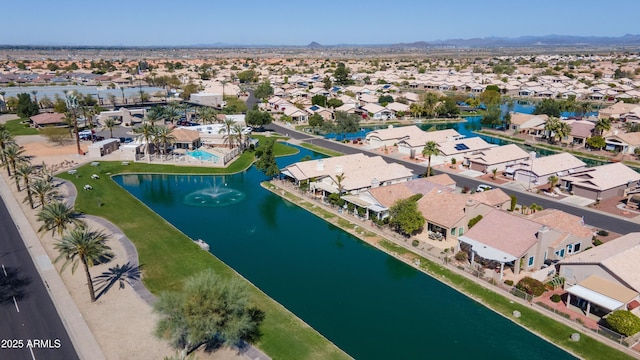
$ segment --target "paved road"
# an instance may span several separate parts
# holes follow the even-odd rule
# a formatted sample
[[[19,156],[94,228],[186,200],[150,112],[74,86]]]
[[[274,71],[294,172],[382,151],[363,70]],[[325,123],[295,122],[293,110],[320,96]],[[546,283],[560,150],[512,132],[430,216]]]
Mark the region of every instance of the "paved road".
[[[4,360],[43,359],[57,359],[65,360],[79,359],[50,297],[45,285],[39,275],[2,198],[0,198],[0,359]]]
[[[640,232],[640,224],[629,220],[601,212],[565,203],[555,201],[546,197],[523,191],[517,191],[500,186],[492,185],[500,188],[510,195],[516,195],[518,203],[527,204],[535,203],[545,208],[555,208],[584,218],[586,223],[595,227],[605,229],[619,233],[624,234],[631,232]],[[336,141],[313,137],[308,134],[298,132],[290,128],[276,124],[270,124],[265,129],[284,134],[288,134],[291,138],[320,146],[329,149],[347,154],[362,153],[362,152],[375,154],[366,150],[349,146]],[[456,181],[457,186],[462,187],[467,186],[472,189],[474,189],[483,182],[471,178],[455,174],[449,174],[450,177]],[[423,174],[426,170],[425,166],[395,158],[386,157],[387,161],[391,161],[400,163],[411,169],[416,174]],[[380,155],[378,152],[374,155]],[[439,172],[434,171],[434,174]]]

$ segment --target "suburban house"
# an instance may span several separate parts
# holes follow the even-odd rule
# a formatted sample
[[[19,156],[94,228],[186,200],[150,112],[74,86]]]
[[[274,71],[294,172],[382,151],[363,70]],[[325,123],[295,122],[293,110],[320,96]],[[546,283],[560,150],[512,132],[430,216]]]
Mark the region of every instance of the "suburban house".
[[[294,106],[290,106],[285,108],[284,108],[283,112],[285,116],[291,118],[293,122],[304,122],[308,121],[308,118],[309,114],[305,111],[298,108]]]
[[[618,130],[614,130],[607,133],[603,136],[605,140],[606,144],[605,150],[618,152],[630,154],[634,154],[635,149],[640,147],[640,132],[631,132],[629,133],[621,132]]]
[[[393,111],[374,103],[368,103],[361,107],[361,109],[366,111],[370,119],[379,120],[384,120],[391,119],[395,118],[395,114]]]
[[[182,149],[191,150],[198,149],[202,145],[201,140],[200,133],[197,131],[191,130],[184,128],[175,128],[171,133],[174,137],[174,145],[176,149]]]
[[[586,310],[588,314],[593,313],[599,316],[605,315],[609,312],[620,309],[627,309],[639,315],[640,300],[638,292],[640,291],[640,233],[636,232],[627,234],[619,238],[590,249],[558,263],[560,276],[565,278],[565,289],[568,293],[567,305],[576,305]]]
[[[384,146],[390,147],[396,145],[399,141],[413,137],[420,137],[424,131],[414,124],[409,126],[395,127],[391,126],[386,129],[381,129],[372,131],[366,134],[365,141],[373,148],[380,148]]]
[[[611,163],[604,165],[588,168],[560,178],[561,183],[560,186],[576,195],[598,201],[605,200],[614,197],[624,197],[628,191],[638,187],[640,179],[640,174],[622,163]]]
[[[533,184],[534,186],[546,184],[550,176],[555,176],[559,177],[572,174],[579,171],[586,169],[586,164],[576,157],[569,153],[560,153],[542,157],[535,157],[526,164],[521,164],[511,167],[504,172],[512,177],[513,179],[523,184]]]
[[[67,126],[67,122],[65,120],[65,114],[59,113],[41,113],[30,117],[32,127],[36,128],[51,127],[60,127]]]
[[[537,271],[545,267],[545,260],[549,259],[554,260],[563,258],[559,255],[567,256],[566,249],[571,248],[573,253],[580,251],[591,243],[591,232],[579,231],[574,226],[583,226],[581,219],[569,214],[563,215],[563,221],[553,222],[547,216],[558,216],[558,213],[544,214],[539,215],[539,219],[522,217],[508,212],[497,210],[492,210],[462,236],[458,237],[460,247],[471,254],[471,263],[475,261],[476,255],[488,262],[499,263],[501,279],[503,274],[505,264],[509,266],[516,275],[522,270],[530,271],[533,277],[545,279],[550,272],[545,270],[541,273]]]
[[[572,120],[567,122],[571,128],[571,130],[567,138],[568,139],[562,139],[561,142],[565,143],[584,147],[586,143],[586,140],[592,136],[595,125],[593,122],[585,120]]]
[[[530,155],[515,144],[510,144],[502,146],[492,147],[488,149],[480,151],[474,154],[465,155],[463,164],[473,170],[488,173],[495,169],[499,172],[502,172],[508,169],[528,161]]]
[[[462,160],[465,156],[474,154],[480,151],[489,149],[498,145],[488,143],[480,137],[472,137],[470,138],[465,138],[454,140],[453,139],[448,141],[438,143],[438,148],[441,153],[437,156],[438,160],[436,162],[451,162],[451,159],[455,158],[458,160]],[[433,158],[431,162],[434,162]]]
[[[640,105],[636,104],[625,103],[621,101],[606,108],[599,110],[598,115],[598,119],[618,119],[624,114],[631,112],[633,109],[638,107]]]
[[[355,154],[294,163],[282,169],[281,173],[283,177],[299,186],[304,184],[308,184],[310,191],[323,197],[329,194],[338,193],[358,194],[371,188],[409,181],[414,177],[411,170],[397,163],[388,163],[380,156],[371,157],[360,153]]]
[[[425,229],[429,236],[444,240],[455,239],[464,234],[468,229],[469,220],[479,215],[484,216],[493,209],[500,209],[510,202],[510,197],[500,189],[494,189],[481,193],[467,194],[463,194],[447,191],[442,191],[438,189],[434,189],[427,193],[417,202],[418,208],[426,220]]]
[[[540,135],[544,130],[544,125],[548,119],[548,116],[544,114],[538,115],[520,113],[514,112],[516,113],[512,113],[510,123],[510,129],[517,133],[526,133],[534,135]]]
[[[452,141],[464,138],[464,136],[460,135],[455,129],[445,129],[444,130],[432,131],[415,133],[411,136],[405,139],[400,140],[397,144],[399,153],[409,155],[421,155],[423,149],[426,143],[432,141],[438,144],[449,141]]]
[[[367,218],[371,212],[379,219],[383,219],[388,216],[389,209],[399,200],[406,199],[417,194],[425,194],[434,189],[445,191],[454,191],[456,187],[455,181],[446,174],[442,174],[424,178],[418,178],[405,182],[379,187],[373,187],[356,195],[345,195],[341,197],[346,201],[368,209]]]
[[[334,115],[333,111],[329,108],[324,107],[317,105],[311,105],[305,109],[310,115],[317,114],[319,114],[325,120],[333,120],[334,116]]]

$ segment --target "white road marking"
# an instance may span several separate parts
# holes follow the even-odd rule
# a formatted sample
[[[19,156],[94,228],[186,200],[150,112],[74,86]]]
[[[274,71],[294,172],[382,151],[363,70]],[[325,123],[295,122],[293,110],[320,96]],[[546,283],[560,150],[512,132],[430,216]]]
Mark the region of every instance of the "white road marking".
[[[4,265],[3,263],[2,266],[3,272],[6,278],[8,276]]]
[[[31,347],[28,347],[31,354],[33,360],[36,360],[36,358]]]
[[[13,300],[17,311],[18,313],[20,312],[17,301],[15,297],[16,296],[13,296]]]

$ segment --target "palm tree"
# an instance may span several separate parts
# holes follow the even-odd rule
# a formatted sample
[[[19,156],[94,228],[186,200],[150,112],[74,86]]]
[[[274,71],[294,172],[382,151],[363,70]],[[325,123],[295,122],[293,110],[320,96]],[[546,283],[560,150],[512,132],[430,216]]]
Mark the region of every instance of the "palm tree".
[[[37,215],[37,220],[43,222],[43,224],[38,230],[38,232],[52,230],[52,234],[56,232],[61,236],[69,224],[80,225],[84,223],[78,217],[78,215],[72,207],[60,201],[57,201],[44,205]]]
[[[206,107],[200,107],[198,110],[199,117],[204,125],[212,123],[215,118],[216,113],[215,112],[212,108]]]
[[[233,140],[232,129],[235,123],[236,122],[232,119],[226,118],[223,123],[224,127],[219,130],[219,133],[224,133],[223,139],[225,144],[229,143],[229,148],[232,148],[233,142]]]
[[[17,163],[21,162],[26,160],[27,158],[24,154],[24,150],[22,147],[15,144],[11,144],[6,146],[3,152],[6,163],[8,174],[9,176],[13,176],[11,170],[15,172]]]
[[[233,138],[237,144],[241,149],[245,149],[244,148],[245,137],[242,132],[243,130],[242,124],[238,123],[234,124],[231,130],[232,134],[233,134]]]
[[[147,120],[151,122],[155,126],[155,122],[160,120],[164,118],[164,108],[159,106],[157,106],[149,109],[146,113]]]
[[[594,128],[596,131],[597,135],[601,136],[603,135],[605,131],[609,131],[611,128],[611,120],[608,118],[602,118],[604,119],[599,119],[595,125]]]
[[[139,127],[135,129],[134,128],[134,132],[140,135],[145,142],[146,143],[145,148],[145,149],[147,153],[149,161],[150,159],[150,146],[155,134],[155,126],[151,124],[145,123],[144,123]]]
[[[163,145],[161,146],[163,155],[166,155],[166,150],[169,145],[174,143],[176,139],[172,133],[174,128],[162,127],[157,127],[155,138],[158,143]]]
[[[21,179],[24,184],[27,191],[27,197],[30,205],[33,210],[34,207],[31,190],[29,182],[30,178],[35,174],[35,168],[30,163],[26,162],[22,162],[17,167],[14,172],[14,176],[16,183],[17,188],[19,192],[21,191],[19,183]]]
[[[182,112],[179,106],[173,105],[168,105],[164,110],[164,114],[166,119],[170,121],[172,124],[181,117]]]
[[[124,88],[121,87],[120,90],[121,90],[122,98],[122,104],[126,103],[125,102]]]
[[[60,253],[55,262],[64,259],[64,263],[61,269],[62,272],[69,264],[72,264],[72,273],[76,270],[79,261],[81,262],[85,271],[86,278],[92,303],[96,300],[94,287],[89,268],[106,257],[112,257],[111,249],[105,242],[107,236],[103,232],[90,229],[84,226],[80,226],[72,229],[62,237],[58,243],[54,244],[54,248]]]
[[[340,195],[342,194],[344,190],[344,186],[343,182],[347,176],[343,173],[340,174],[338,174],[334,177],[336,178],[336,182],[338,189],[338,194]]]
[[[44,207],[46,203],[58,196],[58,193],[50,182],[45,179],[40,178],[36,178],[30,185],[31,192],[36,196],[39,201],[41,207]]]
[[[4,166],[6,160],[4,151],[8,145],[14,144],[15,146],[15,142],[12,134],[6,129],[6,125],[4,124],[0,124],[0,163]]]
[[[426,142],[425,146],[422,151],[422,155],[428,158],[427,178],[428,177],[429,177],[431,173],[431,159],[432,155],[436,155],[439,154],[438,144],[434,141],[429,141],[427,142]]]
[[[554,187],[555,187],[559,180],[559,179],[556,175],[552,175],[548,177],[549,191],[552,192]]]
[[[113,105],[114,109],[116,105],[116,100],[117,98],[115,94],[108,94],[107,96],[109,100],[109,102]]]
[[[116,123],[114,119],[110,117],[104,121],[104,128],[106,128],[110,130],[110,138],[113,138],[113,128],[116,127]]]
[[[30,92],[32,93],[30,94],[33,94],[34,98],[33,102],[37,105],[38,104],[38,100],[36,94],[37,96],[38,91],[34,90]]]

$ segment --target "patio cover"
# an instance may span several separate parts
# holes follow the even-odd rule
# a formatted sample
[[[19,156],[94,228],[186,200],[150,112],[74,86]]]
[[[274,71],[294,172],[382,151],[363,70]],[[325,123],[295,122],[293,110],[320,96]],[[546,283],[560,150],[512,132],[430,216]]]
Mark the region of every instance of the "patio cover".
[[[568,289],[567,292],[572,295],[579,297],[608,310],[613,311],[620,308],[633,299],[639,294],[623,286],[596,276],[591,276]]]
[[[461,236],[457,239],[471,246],[473,251],[474,251],[481,257],[488,260],[492,260],[504,263],[513,261],[517,259],[517,257],[500,250],[487,245],[480,242],[472,239],[465,236]]]
[[[368,209],[378,213],[384,211],[388,210],[388,208],[374,204],[373,204],[369,206]]]
[[[317,181],[319,182],[314,182],[310,183],[312,189],[313,188],[314,188],[318,190],[323,190],[330,193],[336,193],[338,192],[336,188],[332,186],[331,185],[321,181]]]
[[[369,207],[372,204],[364,200],[360,199],[360,197],[356,195],[346,195],[342,196],[343,201],[344,200],[365,208]]]

